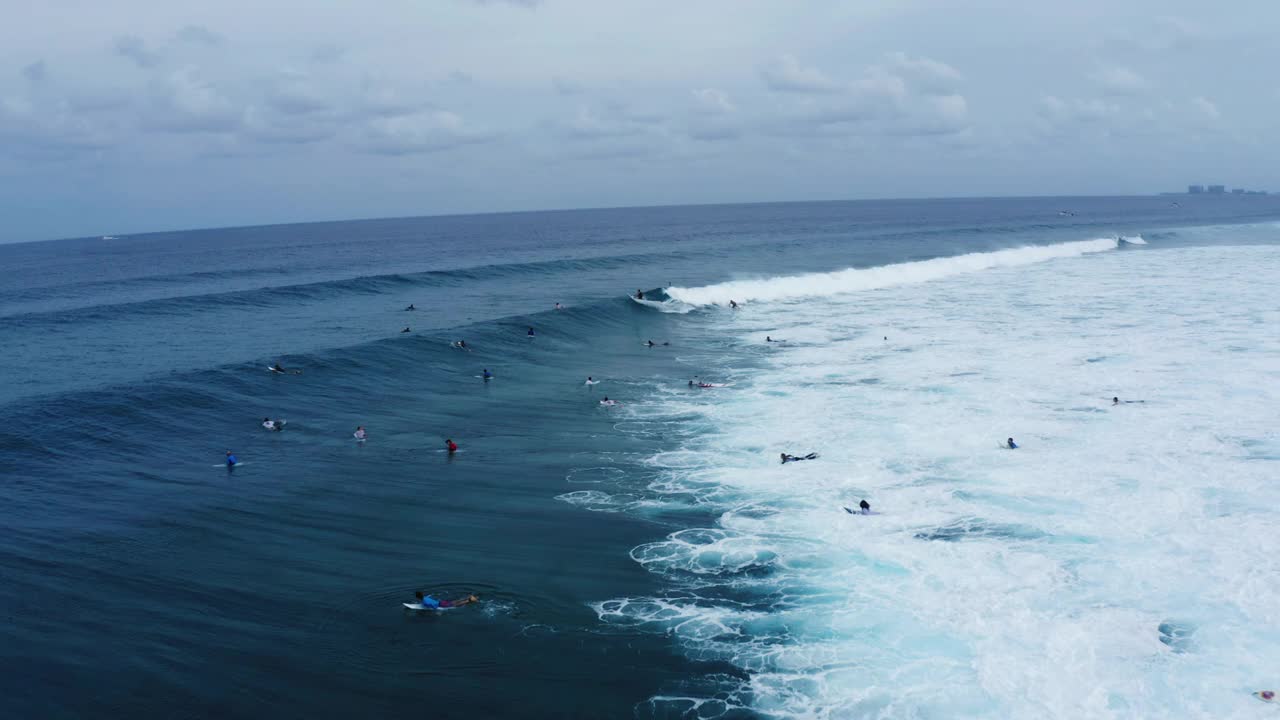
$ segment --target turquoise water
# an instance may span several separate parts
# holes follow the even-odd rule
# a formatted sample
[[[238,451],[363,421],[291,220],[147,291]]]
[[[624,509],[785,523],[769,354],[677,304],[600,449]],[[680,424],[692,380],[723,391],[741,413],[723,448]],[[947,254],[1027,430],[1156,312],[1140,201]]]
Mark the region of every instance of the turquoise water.
[[[0,509],[8,531],[0,540],[1,688],[15,716],[342,717],[420,712],[425,698],[446,717],[1027,717],[1236,716],[1271,678],[1276,583],[1260,549],[1275,528],[1264,508],[1280,447],[1275,428],[1277,201],[1254,198],[1124,198],[834,203],[566,212],[279,226],[0,246],[0,375]],[[414,590],[481,595],[482,603],[438,617],[404,613]],[[883,514],[856,518],[839,510],[864,496]],[[776,465],[781,452],[820,452],[814,462]],[[283,433],[262,430],[263,416],[289,420]],[[245,464],[229,472],[219,464],[228,448]],[[1015,455],[994,445],[1010,434],[1023,446]],[[455,457],[441,452],[446,436],[463,448]],[[689,389],[692,376],[727,387]],[[1111,407],[1113,394],[1146,402]],[[302,374],[267,373],[275,361]]]

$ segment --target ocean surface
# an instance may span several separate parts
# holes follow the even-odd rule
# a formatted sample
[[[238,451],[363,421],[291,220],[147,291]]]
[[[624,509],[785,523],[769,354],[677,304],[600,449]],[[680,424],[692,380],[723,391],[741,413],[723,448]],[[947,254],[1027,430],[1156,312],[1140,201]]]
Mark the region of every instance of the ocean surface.
[[[1280,197],[1253,196],[935,200],[624,209],[383,220],[192,231],[0,246],[0,716],[7,718],[921,718],[1255,718],[1275,715],[1252,691],[1280,688],[1280,521]],[[449,598],[478,593],[481,603],[439,614],[405,611],[416,589]],[[262,429],[263,417],[287,419],[283,433]],[[819,457],[781,465],[780,452]],[[876,514],[849,514],[865,498]]]

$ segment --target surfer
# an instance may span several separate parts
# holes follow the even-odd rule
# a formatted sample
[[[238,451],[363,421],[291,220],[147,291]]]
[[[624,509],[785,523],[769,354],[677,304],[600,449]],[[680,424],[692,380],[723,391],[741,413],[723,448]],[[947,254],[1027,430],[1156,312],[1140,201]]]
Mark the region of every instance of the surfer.
[[[1018,446],[1011,437],[1007,439],[1007,445],[1008,449],[1017,449]]]
[[[691,388],[695,387],[695,381],[692,379],[688,381],[688,387]]]
[[[603,400],[600,401],[600,404],[606,406],[612,406],[620,404],[616,401],[610,399],[606,395]]]
[[[227,467],[231,468],[238,464],[238,459],[232,452],[228,450],[225,454]]]
[[[262,421],[262,427],[268,430],[276,430],[275,424],[268,416]]]
[[[413,305],[415,304],[411,304],[405,308],[405,311],[415,311],[416,309],[417,308]]]
[[[585,382],[586,385],[592,385],[596,384],[592,376],[588,376]]]
[[[487,368],[483,369],[482,378],[486,381],[493,379],[493,375]]]
[[[785,453],[781,453],[781,460],[782,464],[804,460],[810,460],[818,458],[818,454],[812,452],[803,456],[796,456]]]
[[[469,352],[470,348],[467,345],[464,340],[459,340],[454,343],[454,347],[458,349],[468,350]]]
[[[654,347],[656,344],[651,339],[646,342],[647,347]]]
[[[1120,404],[1120,402],[1117,395],[1117,397],[1113,397],[1113,406],[1116,405]]]
[[[438,600],[420,591],[416,591],[414,595],[418,603],[427,608],[434,609],[449,608],[458,607],[479,601],[479,597],[473,594],[469,595],[465,598],[457,600]]]
[[[766,338],[766,342],[770,342],[768,343],[774,342],[771,337],[767,335]]]
[[[529,327],[527,332],[527,336],[529,337],[533,337],[535,336],[535,332],[533,328]]]
[[[365,428],[362,426],[358,426],[353,434],[354,438],[359,441],[363,441],[367,439],[367,434]]]
[[[273,372],[279,373],[283,373],[288,372],[280,365],[279,361],[270,368]]]
[[[640,300],[644,300],[644,294],[642,290],[638,289],[635,295],[635,299]]]
[[[411,332],[411,329],[407,326],[400,331],[402,333],[407,333]]]
[[[733,300],[730,300],[730,307],[735,310],[739,308],[738,304]]]
[[[561,303],[557,302],[554,307],[555,310],[560,311],[558,310],[563,310],[563,305],[562,307]]]
[[[458,451],[458,445],[451,439],[446,439],[446,446],[448,454],[452,455]]]
[[[871,514],[871,507],[868,501],[864,499],[860,501],[859,506],[862,515],[867,515]]]

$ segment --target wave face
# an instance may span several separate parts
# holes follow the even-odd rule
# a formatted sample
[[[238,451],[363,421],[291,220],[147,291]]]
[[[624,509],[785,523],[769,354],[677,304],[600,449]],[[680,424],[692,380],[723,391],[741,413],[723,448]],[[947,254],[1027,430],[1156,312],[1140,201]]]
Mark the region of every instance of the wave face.
[[[731,301],[775,301],[836,295],[937,280],[959,274],[977,272],[995,268],[1019,266],[1116,249],[1120,245],[1117,239],[1097,239],[1044,246],[1017,247],[993,252],[975,253],[869,268],[852,268],[834,272],[727,282],[700,288],[669,287],[666,293],[673,299],[693,306],[726,305]]]
[[[423,696],[480,717],[919,718],[1235,717],[1251,712],[1280,646],[1268,634],[1280,607],[1269,550],[1280,440],[1276,440],[1277,210],[1258,198],[1173,208],[1161,198],[1063,198],[667,208],[357,222],[0,246],[0,576],[0,696],[14,717],[225,717],[399,717],[420,711]],[[417,590],[482,597],[481,604],[436,618],[405,614],[401,604]],[[68,595],[93,598],[93,612],[68,612]],[[263,430],[263,417],[288,420],[283,433]],[[865,497],[878,515],[845,513]],[[228,472],[221,460],[230,449],[243,464]],[[780,465],[780,452],[819,457]],[[299,374],[268,373],[275,361]]]

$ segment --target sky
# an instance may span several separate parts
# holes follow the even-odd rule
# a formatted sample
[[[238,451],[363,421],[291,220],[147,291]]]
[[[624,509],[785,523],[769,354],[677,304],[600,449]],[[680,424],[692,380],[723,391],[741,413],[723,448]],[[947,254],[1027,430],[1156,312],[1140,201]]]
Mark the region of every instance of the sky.
[[[965,0],[381,0],[376,3],[335,0],[166,0],[0,0],[0,242],[205,227],[356,218],[585,207],[973,195],[1144,194],[1205,182],[1279,191],[1280,65],[1280,4],[1270,0]]]

